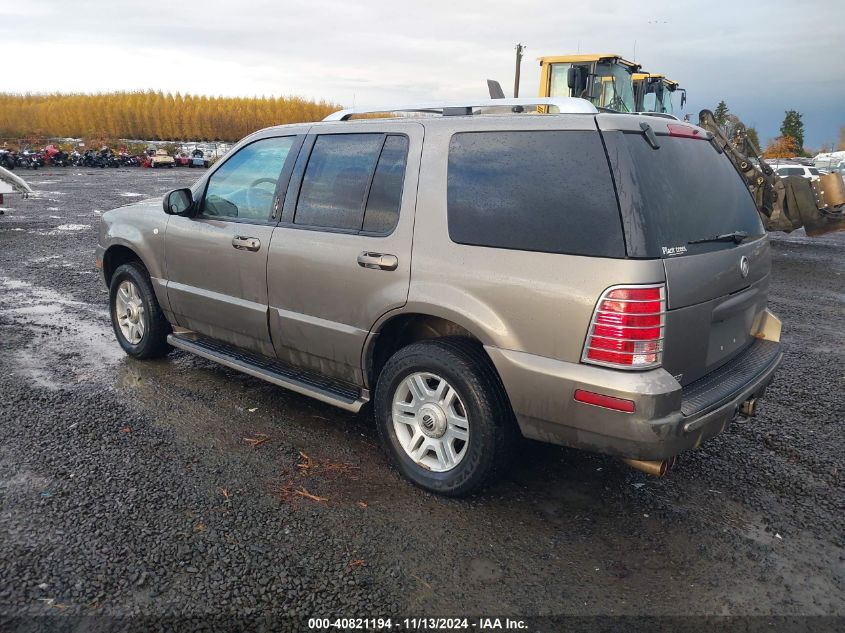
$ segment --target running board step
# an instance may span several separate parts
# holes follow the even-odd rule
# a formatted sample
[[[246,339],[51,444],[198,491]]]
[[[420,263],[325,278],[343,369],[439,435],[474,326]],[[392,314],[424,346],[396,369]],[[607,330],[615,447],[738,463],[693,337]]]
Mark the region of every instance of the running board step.
[[[356,412],[369,400],[368,392],[348,383],[331,379],[314,372],[301,369],[275,359],[243,350],[223,342],[189,333],[172,333],[167,338],[168,343],[174,347],[193,353],[204,358],[302,394],[349,411]]]

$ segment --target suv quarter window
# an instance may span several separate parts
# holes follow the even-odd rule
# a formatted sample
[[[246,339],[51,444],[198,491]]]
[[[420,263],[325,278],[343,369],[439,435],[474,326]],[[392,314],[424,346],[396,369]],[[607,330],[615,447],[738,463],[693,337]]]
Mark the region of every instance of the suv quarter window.
[[[403,135],[386,135],[382,133],[341,133],[316,136],[302,179],[293,219],[294,224],[309,228],[386,234],[392,231],[398,219],[408,151],[408,139]]]
[[[274,203],[278,182],[289,154],[297,141],[297,136],[287,136],[260,139],[241,148],[233,155],[226,158],[224,163],[209,177],[199,213],[201,217],[245,222],[262,223],[269,221]]]
[[[454,134],[449,145],[447,188],[448,233],[452,241],[466,245],[589,256],[625,258],[625,246],[620,213],[606,156],[597,131],[543,131],[462,132]]]

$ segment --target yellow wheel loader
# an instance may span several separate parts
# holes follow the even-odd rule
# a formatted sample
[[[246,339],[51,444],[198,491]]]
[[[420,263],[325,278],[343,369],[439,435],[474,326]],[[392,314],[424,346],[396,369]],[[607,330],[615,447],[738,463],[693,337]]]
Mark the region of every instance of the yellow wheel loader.
[[[682,110],[686,102],[686,90],[679,87],[679,83],[670,79],[661,74],[637,72],[633,74],[633,86],[636,111],[643,112],[676,115],[673,99],[675,92],[680,92],[680,102],[678,111]]]
[[[541,72],[539,97],[574,97],[588,99],[598,108],[624,112],[635,112],[636,107],[633,89],[633,74],[640,70],[640,65],[629,61],[616,54],[592,54],[586,55],[546,56],[539,58]]]

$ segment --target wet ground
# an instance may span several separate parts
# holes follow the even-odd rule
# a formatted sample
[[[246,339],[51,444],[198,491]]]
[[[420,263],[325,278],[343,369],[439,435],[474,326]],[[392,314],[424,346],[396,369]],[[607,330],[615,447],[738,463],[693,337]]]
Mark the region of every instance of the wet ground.
[[[440,498],[413,488],[387,466],[371,422],[178,351],[162,361],[139,362],[124,356],[114,339],[107,316],[107,293],[93,267],[97,224],[103,210],[191,183],[198,174],[190,170],[83,170],[68,168],[22,173],[38,193],[28,200],[7,197],[0,234],[0,614],[205,616],[210,614],[371,615],[707,614],[712,615],[845,615],[845,428],[845,233],[815,240],[775,234],[772,308],[783,318],[788,355],[757,416],[685,456],[667,479],[652,479],[610,458],[526,442],[509,476],[465,501]]]

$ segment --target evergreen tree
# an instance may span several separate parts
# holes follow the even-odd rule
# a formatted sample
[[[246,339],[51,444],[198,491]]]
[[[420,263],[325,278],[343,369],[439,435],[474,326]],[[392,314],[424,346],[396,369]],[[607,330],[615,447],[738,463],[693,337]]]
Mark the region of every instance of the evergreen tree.
[[[714,112],[714,117],[717,124],[723,126],[729,113],[729,109],[724,100],[721,100],[718,104]]]
[[[796,151],[800,154],[804,154],[804,127],[801,114],[795,110],[789,110],[785,112],[785,117],[780,128],[781,136],[790,138],[794,140]]]

